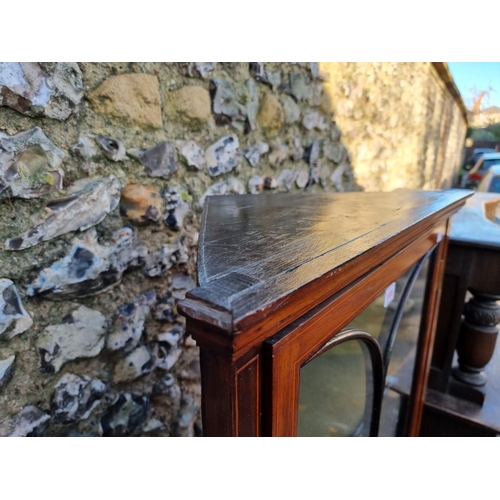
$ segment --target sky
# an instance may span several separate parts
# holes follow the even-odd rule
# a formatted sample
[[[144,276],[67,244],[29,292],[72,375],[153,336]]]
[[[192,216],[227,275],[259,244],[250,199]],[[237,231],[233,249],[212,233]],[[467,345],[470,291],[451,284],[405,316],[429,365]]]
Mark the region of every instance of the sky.
[[[474,87],[480,91],[487,90],[489,86],[493,89],[490,93],[489,98],[485,97],[482,104],[483,109],[490,106],[496,106],[500,107],[500,62],[448,62],[450,71],[467,107],[471,107],[471,97],[472,93],[470,89]]]

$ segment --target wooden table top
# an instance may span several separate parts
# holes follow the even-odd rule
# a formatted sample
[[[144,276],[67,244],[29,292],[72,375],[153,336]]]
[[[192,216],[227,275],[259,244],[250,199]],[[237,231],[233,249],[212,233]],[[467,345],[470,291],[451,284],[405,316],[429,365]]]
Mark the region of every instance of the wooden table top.
[[[486,247],[500,248],[500,224],[493,222],[496,207],[498,201],[500,204],[500,194],[496,193],[488,193],[476,192],[473,196],[468,199],[465,206],[458,211],[451,219],[450,242],[454,244],[462,244]]]
[[[346,264],[362,256],[371,258],[358,260],[355,273],[350,269],[350,278],[355,279],[388,257],[388,253],[411,243],[417,232],[454,212],[473,192],[455,189],[442,191],[398,190],[386,193],[319,193],[218,196],[207,197],[199,237],[198,263],[198,287],[190,291],[179,307],[185,314],[204,321],[215,322],[220,329],[232,332],[238,329],[238,324],[269,307],[298,290],[307,291],[307,287],[328,275],[331,280],[338,279]]]

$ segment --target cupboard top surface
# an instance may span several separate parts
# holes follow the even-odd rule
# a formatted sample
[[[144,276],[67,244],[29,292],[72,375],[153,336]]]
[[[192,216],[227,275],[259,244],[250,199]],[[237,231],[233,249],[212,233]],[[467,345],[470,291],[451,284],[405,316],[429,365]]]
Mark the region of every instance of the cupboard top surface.
[[[407,245],[417,236],[416,230],[435,223],[457,210],[473,192],[461,190],[431,191],[398,190],[388,193],[316,193],[257,195],[214,196],[206,199],[198,247],[198,287],[189,292],[180,309],[189,316],[198,302],[206,312],[210,309],[225,317],[218,326],[231,331],[240,319],[261,311],[277,300],[282,300],[292,292],[314,282],[328,273],[334,278],[345,264],[371,251],[370,267],[378,265],[375,249],[392,244]],[[359,275],[367,270],[360,266]],[[384,252],[380,252],[380,259],[386,258]]]

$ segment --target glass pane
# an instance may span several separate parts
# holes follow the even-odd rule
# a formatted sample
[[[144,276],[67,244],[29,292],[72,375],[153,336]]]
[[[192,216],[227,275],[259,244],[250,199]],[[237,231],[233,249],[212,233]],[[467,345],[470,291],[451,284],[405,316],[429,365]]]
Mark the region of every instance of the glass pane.
[[[372,400],[372,381],[371,364],[367,348],[358,340],[350,340],[333,347],[302,367],[300,373],[298,436],[307,436],[312,437],[368,435]]]
[[[386,293],[390,287],[386,290],[371,304],[347,325],[344,329],[358,329],[365,330],[378,340],[378,341],[383,352],[387,343],[391,325],[394,319],[402,293],[416,265],[403,274],[395,283],[394,290],[394,297],[392,300],[386,299]]]
[[[407,397],[400,394],[402,387],[410,385],[413,374],[417,342],[420,329],[421,317],[425,294],[425,290],[429,264],[429,259],[420,271],[405,305],[393,347],[386,378],[386,388],[383,401],[379,436],[394,436],[401,435],[405,422]]]
[[[325,352],[301,368],[300,377],[298,436],[343,436],[368,435],[371,418],[371,405],[372,377],[368,352],[360,341],[354,340],[336,346]],[[405,305],[393,347],[386,380],[387,386],[384,396],[379,435],[394,436],[398,431],[398,424],[404,423],[404,399],[398,392],[398,382],[403,373],[413,374],[414,359],[424,295],[428,264],[426,263],[420,272]],[[393,300],[388,302],[386,291],[382,294],[350,323],[345,329],[358,329],[365,330],[377,339],[383,352],[389,349],[389,334],[396,319],[396,313],[409,279],[418,263],[396,281]]]

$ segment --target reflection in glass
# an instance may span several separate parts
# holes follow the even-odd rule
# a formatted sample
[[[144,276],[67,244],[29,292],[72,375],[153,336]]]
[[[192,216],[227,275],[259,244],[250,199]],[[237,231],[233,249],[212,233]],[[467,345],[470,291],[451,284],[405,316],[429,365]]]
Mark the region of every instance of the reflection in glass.
[[[401,435],[406,418],[405,409],[406,399],[397,392],[399,380],[403,377],[410,379],[414,371],[417,341],[419,334],[427,280],[429,260],[427,260],[418,274],[404,307],[401,319],[393,346],[386,377],[386,389],[384,394],[379,435],[384,436],[392,436]]]
[[[344,436],[367,435],[371,417],[371,373],[369,358],[361,342],[352,340],[327,350],[301,368],[300,377],[298,436]],[[424,296],[428,264],[427,260],[415,280],[403,308],[396,337],[391,347],[390,331],[398,322],[398,310],[405,287],[411,285],[410,279],[418,270],[418,263],[397,280],[394,300],[387,305],[385,292],[353,320],[345,329],[360,329],[368,332],[376,338],[382,350],[387,356],[391,354],[387,371],[386,386],[397,385],[399,373],[402,369],[412,374]],[[401,396],[392,389],[386,389],[383,401],[379,435],[393,436],[401,431],[401,426],[404,422],[404,414]]]
[[[366,348],[359,340],[349,340],[326,351],[302,367],[300,373],[298,436],[339,436],[368,435],[371,411],[372,378],[370,358]]]

